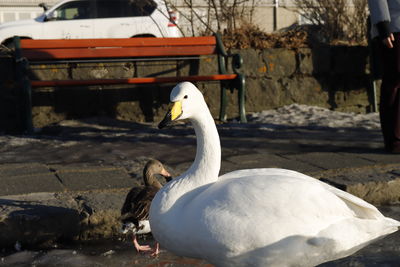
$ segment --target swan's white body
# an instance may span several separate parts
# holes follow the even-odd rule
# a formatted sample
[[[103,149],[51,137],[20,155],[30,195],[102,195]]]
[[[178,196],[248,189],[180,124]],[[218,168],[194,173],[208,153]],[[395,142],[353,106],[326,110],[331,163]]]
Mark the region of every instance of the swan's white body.
[[[385,217],[372,205],[352,195],[298,172],[274,168],[239,170],[218,177],[221,156],[219,137],[212,117],[200,92],[191,83],[181,83],[171,93],[171,102],[182,101],[182,113],[180,119],[189,118],[193,124],[197,138],[197,151],[194,163],[184,174],[170,182],[158,192],[152,203],[150,211],[150,222],[153,235],[162,246],[178,255],[205,259],[216,266],[311,266],[350,255],[374,240],[396,231],[400,225],[400,222]]]

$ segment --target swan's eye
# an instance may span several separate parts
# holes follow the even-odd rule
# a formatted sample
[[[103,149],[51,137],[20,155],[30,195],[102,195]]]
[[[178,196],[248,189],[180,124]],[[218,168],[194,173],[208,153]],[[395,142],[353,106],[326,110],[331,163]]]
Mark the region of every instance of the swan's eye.
[[[184,99],[187,99],[188,97],[188,95],[186,95],[185,94]]]

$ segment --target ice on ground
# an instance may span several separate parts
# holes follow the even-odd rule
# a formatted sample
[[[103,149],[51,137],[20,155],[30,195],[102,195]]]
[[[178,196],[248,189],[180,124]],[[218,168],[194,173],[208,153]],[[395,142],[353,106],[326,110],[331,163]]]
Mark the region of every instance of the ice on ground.
[[[308,127],[312,128],[317,127],[348,128],[379,129],[380,127],[379,114],[377,113],[358,114],[354,113],[349,113],[334,111],[320,107],[297,104],[292,104],[271,110],[267,110],[260,112],[255,112],[249,116],[249,122],[254,123],[260,123],[298,127]]]

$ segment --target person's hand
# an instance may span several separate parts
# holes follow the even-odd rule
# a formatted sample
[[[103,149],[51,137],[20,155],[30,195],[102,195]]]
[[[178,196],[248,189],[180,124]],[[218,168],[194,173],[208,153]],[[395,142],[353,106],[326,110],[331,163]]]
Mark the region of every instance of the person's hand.
[[[393,48],[394,35],[392,33],[389,35],[390,36],[384,39],[383,40],[384,45],[389,48]]]

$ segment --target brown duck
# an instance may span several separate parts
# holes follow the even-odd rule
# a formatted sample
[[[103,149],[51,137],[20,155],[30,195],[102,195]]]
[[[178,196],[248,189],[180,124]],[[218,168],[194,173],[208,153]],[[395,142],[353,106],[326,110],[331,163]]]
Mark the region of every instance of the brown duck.
[[[153,251],[156,255],[158,252],[158,242],[153,250],[149,245],[140,245],[137,240],[136,235],[150,233],[151,231],[149,221],[149,213],[151,202],[158,191],[162,186],[155,176],[158,175],[162,175],[168,182],[172,179],[170,174],[165,169],[162,163],[157,160],[151,160],[146,163],[143,171],[144,187],[135,187],[130,190],[126,198],[121,211],[122,233],[127,233],[131,231],[133,234],[133,244],[138,252],[148,252]]]

